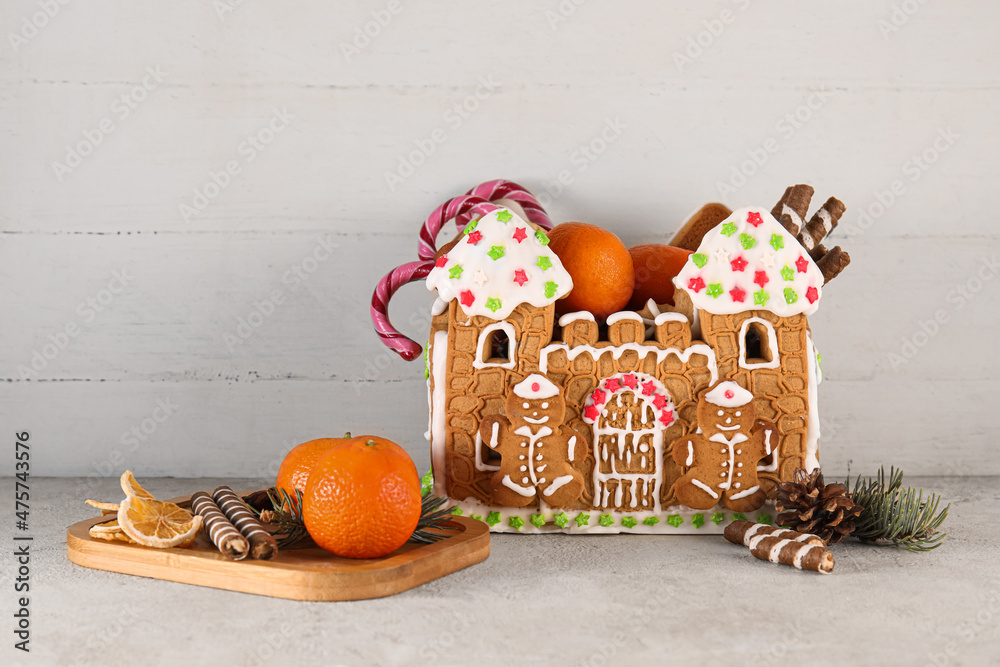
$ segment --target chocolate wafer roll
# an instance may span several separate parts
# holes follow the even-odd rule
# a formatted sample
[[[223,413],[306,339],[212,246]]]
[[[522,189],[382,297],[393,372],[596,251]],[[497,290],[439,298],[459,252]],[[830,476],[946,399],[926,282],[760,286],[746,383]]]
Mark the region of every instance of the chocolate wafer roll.
[[[814,248],[835,228],[847,207],[840,200],[831,197],[816,212],[800,232],[797,237],[802,246],[811,253]]]
[[[191,507],[195,514],[203,517],[207,531],[212,542],[224,555],[233,560],[242,560],[249,554],[250,548],[249,542],[229,520],[207,493],[203,492],[197,492],[191,498]]]
[[[836,246],[828,251],[816,261],[817,266],[824,276],[824,283],[828,283],[843,271],[849,264],[851,259],[848,253],[844,252],[840,246]]]
[[[814,261],[817,261],[829,251],[826,246],[821,243],[808,252],[809,254]]]
[[[753,548],[753,540],[759,540],[769,536],[792,540],[800,542],[825,546],[825,542],[819,536],[748,521],[734,521],[727,526],[724,533],[725,539],[731,543]]]
[[[213,493],[213,498],[225,515],[247,540],[250,545],[250,556],[255,559],[269,560],[277,554],[278,549],[275,541],[253,514],[249,510],[241,498],[229,486],[219,486]]]
[[[793,236],[797,237],[803,225],[803,220],[807,213],[814,190],[811,186],[803,184],[787,187],[781,198],[772,210],[772,216]]]

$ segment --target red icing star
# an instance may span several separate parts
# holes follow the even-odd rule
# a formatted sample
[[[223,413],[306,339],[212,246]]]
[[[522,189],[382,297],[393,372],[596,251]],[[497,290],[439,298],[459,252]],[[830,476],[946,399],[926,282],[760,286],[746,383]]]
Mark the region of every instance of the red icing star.
[[[655,384],[652,380],[647,382],[642,383],[642,394],[648,396],[655,394],[656,389]]]
[[[622,377],[622,381],[625,386],[632,389],[636,389],[638,384],[637,379],[633,374],[630,373]]]
[[[661,394],[657,394],[652,401],[654,406],[658,409],[661,410],[665,408],[667,402],[665,397]]]
[[[754,283],[758,285],[763,288],[769,280],[767,275],[765,271],[761,270],[755,272]]]
[[[595,405],[589,405],[584,410],[584,416],[588,419],[592,421],[596,421],[600,413],[599,408]]]
[[[447,255],[443,255],[437,259],[435,263],[435,267],[439,268],[445,266],[446,262],[447,264],[448,259]]]
[[[818,300],[819,296],[818,291],[816,287],[809,287],[806,291],[806,296],[811,305]]]
[[[460,295],[460,302],[463,306],[467,307],[471,306],[475,302],[475,298],[473,294],[470,290],[464,290]]]
[[[606,394],[603,390],[597,389],[592,393],[592,397],[594,404],[599,405],[603,404],[606,399]]]
[[[706,286],[704,280],[700,276],[689,279],[689,288],[697,293]]]
[[[517,228],[513,234],[513,238],[520,244],[527,236],[525,228]]]
[[[478,231],[474,231],[468,235],[468,243],[472,245],[476,245],[482,238],[482,234]]]
[[[800,273],[806,273],[809,263],[803,255],[799,255],[801,256],[796,260],[795,264],[797,268]]]
[[[605,386],[608,391],[612,393],[619,390],[621,386],[618,380],[614,378],[610,378],[605,382]]]
[[[733,271],[737,271],[742,272],[746,267],[748,263],[742,256],[740,256],[730,262]]]
[[[736,302],[744,302],[746,291],[741,289],[738,285],[731,290],[729,292],[733,301]]]
[[[669,426],[674,420],[674,415],[672,410],[666,410],[661,413],[660,421],[663,423],[665,427]]]
[[[747,222],[756,228],[763,222],[761,217],[758,212],[750,212],[747,218]]]
[[[514,273],[514,282],[518,283],[519,286],[523,286],[524,283],[528,281],[528,277],[523,269],[517,269]]]

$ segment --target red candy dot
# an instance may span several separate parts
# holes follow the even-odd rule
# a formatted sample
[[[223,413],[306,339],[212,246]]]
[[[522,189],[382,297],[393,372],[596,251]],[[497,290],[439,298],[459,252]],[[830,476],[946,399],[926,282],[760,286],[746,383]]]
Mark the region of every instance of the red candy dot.
[[[540,390],[540,384],[536,382],[531,384],[531,389],[534,393]]]
[[[725,393],[725,397],[728,399],[732,399],[734,396],[734,392],[731,390],[726,390]]]

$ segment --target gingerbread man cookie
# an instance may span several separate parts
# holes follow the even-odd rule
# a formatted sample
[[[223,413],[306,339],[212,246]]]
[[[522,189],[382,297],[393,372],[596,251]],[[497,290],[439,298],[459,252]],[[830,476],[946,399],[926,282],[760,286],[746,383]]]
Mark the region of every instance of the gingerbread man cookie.
[[[755,419],[754,396],[734,381],[723,381],[700,395],[697,413],[699,432],[674,442],[672,453],[674,461],[685,469],[685,473],[675,484],[674,488],[679,502],[693,509],[710,509],[720,502],[730,510],[741,512],[754,510],[762,506],[767,495],[760,487],[757,476],[759,462],[773,453],[773,438],[776,428],[769,422]]]
[[[566,405],[558,387],[543,375],[532,374],[513,387],[506,404],[506,416],[489,417],[481,423],[480,432],[484,443],[501,454],[500,470],[493,476],[491,499],[493,504],[512,507],[528,506],[537,497],[550,507],[561,508],[578,499],[584,488],[583,476],[570,462],[585,455],[586,446],[570,428],[563,425]]]

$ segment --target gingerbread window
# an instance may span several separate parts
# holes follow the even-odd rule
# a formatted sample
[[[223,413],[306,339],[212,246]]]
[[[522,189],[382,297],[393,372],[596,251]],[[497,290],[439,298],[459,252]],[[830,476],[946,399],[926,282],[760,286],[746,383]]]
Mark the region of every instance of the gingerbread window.
[[[473,363],[475,368],[498,367],[511,369],[515,367],[516,331],[510,322],[502,321],[485,327],[479,337],[476,358]]]
[[[751,317],[744,321],[741,327],[739,335],[740,354],[739,363],[740,367],[748,369],[759,368],[776,368],[780,366],[780,360],[776,333],[771,323],[759,317]]]

